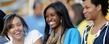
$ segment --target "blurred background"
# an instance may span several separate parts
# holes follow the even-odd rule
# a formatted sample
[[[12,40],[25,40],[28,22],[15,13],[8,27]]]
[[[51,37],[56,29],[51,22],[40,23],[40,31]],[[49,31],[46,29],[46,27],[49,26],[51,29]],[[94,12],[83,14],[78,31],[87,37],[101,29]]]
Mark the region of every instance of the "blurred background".
[[[0,9],[2,10],[7,14],[16,13],[21,16],[29,15],[33,14],[33,9],[32,9],[34,1],[35,0],[0,0]],[[43,9],[49,4],[53,2],[53,1],[57,1],[55,0],[42,0],[43,5]],[[73,2],[82,3],[82,1],[80,0],[65,0],[68,1],[68,5],[72,4]],[[109,21],[109,12],[107,13],[108,15],[106,17]],[[109,9],[107,10],[109,11]],[[108,0],[108,2],[109,2],[109,1]]]

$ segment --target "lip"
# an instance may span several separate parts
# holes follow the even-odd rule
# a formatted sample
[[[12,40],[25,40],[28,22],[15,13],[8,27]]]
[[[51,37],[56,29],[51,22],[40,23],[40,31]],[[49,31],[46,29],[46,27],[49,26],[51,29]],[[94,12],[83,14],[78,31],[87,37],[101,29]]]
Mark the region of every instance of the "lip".
[[[50,25],[52,25],[56,22],[49,22]]]
[[[49,22],[49,25],[52,27],[55,23],[56,22],[51,21],[53,22]]]
[[[21,31],[16,31],[15,34],[17,36],[21,36]]]
[[[84,14],[85,17],[87,17],[87,14]]]
[[[17,35],[21,33],[19,32],[14,33]]]

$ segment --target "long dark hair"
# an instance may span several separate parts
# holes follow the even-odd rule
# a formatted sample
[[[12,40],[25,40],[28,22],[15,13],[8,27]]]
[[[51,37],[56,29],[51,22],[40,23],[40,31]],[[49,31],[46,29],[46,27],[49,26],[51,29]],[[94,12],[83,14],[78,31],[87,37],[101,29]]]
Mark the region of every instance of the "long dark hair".
[[[15,17],[17,17],[21,20],[21,24],[22,23],[24,28],[27,29],[28,29],[28,27],[26,23],[23,18],[15,14],[9,14],[11,15],[7,15],[3,18],[5,19],[4,23],[4,27],[2,32],[1,35],[4,36],[6,36],[10,41],[10,38],[8,36],[8,32],[12,27],[12,22]],[[24,30],[25,33],[27,30]]]
[[[59,16],[62,20],[62,25],[64,30],[63,34],[67,29],[74,27],[71,22],[69,17],[68,12],[66,8],[63,3],[62,3],[58,1],[53,3],[52,3],[45,8],[44,13],[44,18],[46,19],[45,15],[47,10],[50,8],[53,8],[56,12],[58,17]],[[45,31],[44,40],[43,44],[45,44],[48,39],[49,35],[50,27],[45,19],[46,24]]]

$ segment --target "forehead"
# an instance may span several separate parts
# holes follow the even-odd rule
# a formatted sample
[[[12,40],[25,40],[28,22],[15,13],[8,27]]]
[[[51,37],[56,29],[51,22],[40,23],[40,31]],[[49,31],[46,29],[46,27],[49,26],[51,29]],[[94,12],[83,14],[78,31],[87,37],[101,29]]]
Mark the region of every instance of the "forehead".
[[[54,13],[55,11],[55,9],[51,7],[47,9],[46,14],[49,13]]]
[[[12,24],[18,23],[22,23],[21,22],[20,18],[16,17],[14,17],[13,21],[12,19]]]
[[[84,0],[83,3],[83,5],[91,5],[91,0]]]

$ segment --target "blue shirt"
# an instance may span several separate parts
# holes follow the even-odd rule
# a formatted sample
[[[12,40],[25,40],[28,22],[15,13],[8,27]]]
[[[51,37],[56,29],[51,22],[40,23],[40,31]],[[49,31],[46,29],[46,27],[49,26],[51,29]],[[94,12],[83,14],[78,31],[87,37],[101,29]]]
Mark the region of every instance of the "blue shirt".
[[[4,43],[8,42],[8,41],[5,36],[0,36],[0,44],[4,44]]]
[[[75,28],[71,28],[69,29],[68,29],[65,35],[64,40],[64,44],[81,44],[81,40],[79,31]]]

